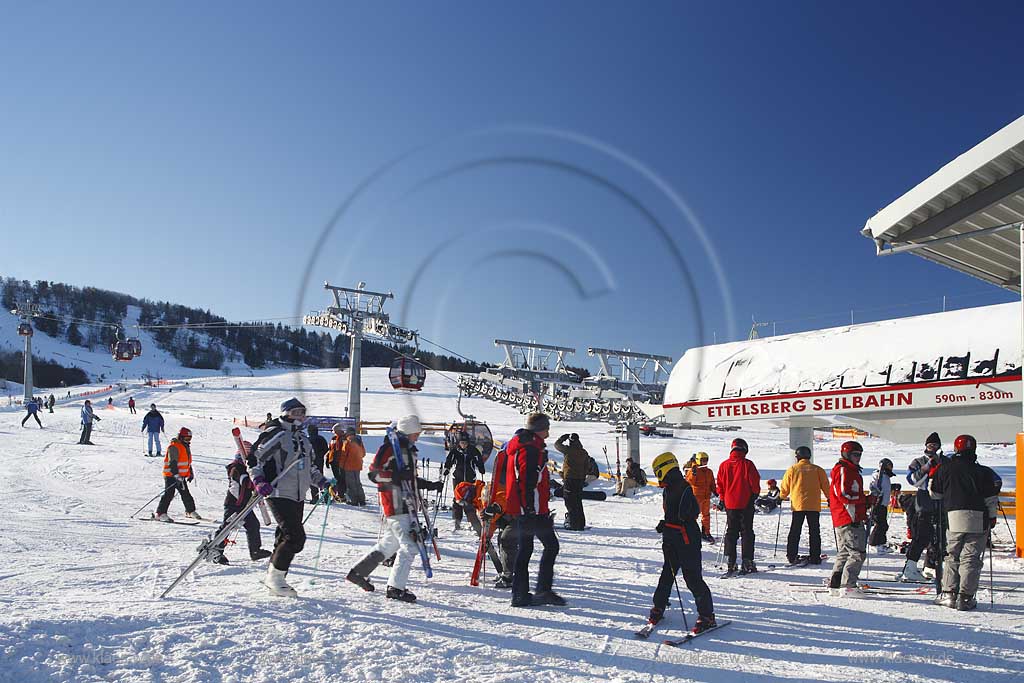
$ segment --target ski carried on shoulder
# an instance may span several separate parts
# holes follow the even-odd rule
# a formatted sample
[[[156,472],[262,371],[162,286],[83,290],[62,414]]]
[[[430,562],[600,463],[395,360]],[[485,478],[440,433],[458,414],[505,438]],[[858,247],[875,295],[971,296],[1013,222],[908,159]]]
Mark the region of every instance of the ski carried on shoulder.
[[[717,630],[730,624],[732,620],[724,620],[716,622],[716,625],[698,633],[694,633],[692,632],[679,639],[667,639],[663,641],[663,644],[674,647],[678,647],[687,643],[699,637]]]
[[[432,569],[427,548],[427,538],[433,543],[435,551],[439,556],[434,538],[433,530],[430,525],[430,516],[426,514],[424,506],[415,483],[416,479],[415,465],[413,464],[411,480],[400,481],[399,489],[404,503],[410,515],[412,523],[411,533],[417,547],[422,564],[427,578],[432,578]],[[399,439],[396,430],[388,428],[386,437],[391,447],[395,465],[396,474],[406,470],[406,465],[403,460]],[[420,517],[422,513],[425,523],[421,526]]]

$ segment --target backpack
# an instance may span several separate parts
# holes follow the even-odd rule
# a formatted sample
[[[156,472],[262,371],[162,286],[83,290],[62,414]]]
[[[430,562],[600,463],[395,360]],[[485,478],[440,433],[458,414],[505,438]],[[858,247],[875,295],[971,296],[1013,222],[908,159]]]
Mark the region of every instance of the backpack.
[[[636,481],[639,486],[647,486],[647,479],[646,475],[644,471],[641,467],[637,466],[636,471],[637,476]]]

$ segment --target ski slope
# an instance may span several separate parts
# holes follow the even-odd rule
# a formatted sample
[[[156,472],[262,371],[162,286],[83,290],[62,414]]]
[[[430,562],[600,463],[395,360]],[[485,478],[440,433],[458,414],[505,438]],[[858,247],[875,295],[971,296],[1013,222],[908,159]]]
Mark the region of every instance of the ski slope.
[[[272,597],[260,583],[267,565],[248,562],[244,536],[226,551],[232,566],[201,565],[166,601],[156,597],[193,558],[196,546],[215,523],[194,527],[128,520],[129,514],[161,490],[161,459],[143,457],[142,409],[155,401],[166,417],[168,434],[191,427],[197,479],[192,487],[201,514],[219,520],[225,488],[224,465],[232,458],[232,417],[259,417],[295,394],[316,414],[344,415],[348,374],[325,370],[250,377],[210,377],[158,389],[133,389],[116,397],[114,410],[100,409],[92,447],[78,446],[78,402],[41,415],[46,429],[18,426],[23,412],[0,410],[0,486],[5,529],[0,538],[0,681],[403,681],[855,681],[1018,681],[1024,668],[1024,590],[979,594],[979,610],[968,614],[931,606],[929,596],[903,595],[857,601],[832,598],[814,590],[830,568],[778,569],[747,578],[719,579],[714,546],[704,547],[704,567],[719,617],[734,623],[677,650],[660,644],[662,637],[678,636],[684,626],[674,597],[670,616],[649,642],[633,640],[632,633],[645,620],[662,561],[655,526],[661,516],[659,491],[652,486],[635,498],[585,503],[590,532],[561,534],[554,589],[570,601],[568,608],[511,609],[508,593],[491,588],[493,569],[477,589],[467,584],[476,542],[470,532],[454,533],[445,512],[438,520],[442,558],[429,582],[415,564],[409,586],[420,598],[413,606],[384,599],[385,572],[372,576],[379,591],[367,595],[343,578],[376,539],[380,514],[368,480],[363,482],[372,503],[366,507],[332,506],[327,516],[317,509],[306,525],[309,540],[288,577],[301,594],[297,601]],[[745,428],[739,432],[681,431],[677,439],[643,438],[642,460],[647,471],[654,455],[671,449],[683,460],[696,450],[706,450],[716,470],[734,436],[743,435],[765,480],[790,464],[786,430]],[[456,386],[440,373],[431,373],[426,389],[416,396],[394,392],[384,369],[365,369],[362,417],[381,420],[416,411],[426,422],[456,418]],[[574,430],[604,469],[604,445],[615,468],[615,436],[606,424],[554,424],[551,437]],[[506,440],[523,419],[514,410],[479,399],[463,399],[462,410],[488,421],[497,439]],[[900,470],[920,449],[866,439],[864,465],[890,456]],[[778,515],[756,517],[756,561],[763,570],[771,563]],[[1024,583],[1023,565],[1002,548],[995,555],[995,586],[1016,589]],[[901,556],[871,554],[867,578],[891,578],[902,565]],[[1008,472],[1012,449],[985,447],[980,460]],[[839,442],[819,442],[815,460],[830,469]],[[438,438],[423,437],[420,451],[436,464],[443,456]],[[835,554],[826,513],[822,515],[824,553]],[[901,538],[905,527],[900,516],[892,520],[891,539]],[[312,569],[322,527],[324,541],[317,574]],[[133,417],[124,405],[130,393],[141,410]],[[264,547],[272,547],[272,529],[263,529]],[[684,587],[689,624],[696,618]],[[181,502],[175,499],[169,514],[182,516]],[[1000,524],[996,539],[1008,543],[1006,527]],[[724,515],[713,530],[719,539],[724,531]],[[559,523],[565,506],[555,500]],[[381,439],[369,436],[368,451]]]

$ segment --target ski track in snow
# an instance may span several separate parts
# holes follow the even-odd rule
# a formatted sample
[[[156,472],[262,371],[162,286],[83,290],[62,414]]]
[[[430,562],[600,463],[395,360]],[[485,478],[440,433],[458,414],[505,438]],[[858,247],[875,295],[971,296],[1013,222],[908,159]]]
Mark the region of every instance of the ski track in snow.
[[[661,515],[659,491],[651,486],[634,499],[585,502],[590,532],[562,535],[554,588],[569,600],[569,608],[512,609],[507,592],[491,588],[492,566],[477,589],[467,584],[476,543],[470,532],[453,533],[447,511],[439,516],[441,559],[430,582],[415,562],[409,586],[420,597],[417,605],[397,604],[384,598],[385,571],[373,574],[378,591],[367,594],[343,580],[345,573],[375,540],[380,516],[371,484],[363,480],[372,504],[364,508],[330,507],[318,574],[312,571],[324,512],[316,510],[307,524],[308,541],[288,577],[301,595],[296,601],[271,597],[260,583],[266,565],[248,562],[243,533],[228,550],[231,567],[203,564],[164,601],[156,597],[194,557],[196,545],[216,527],[209,521],[194,527],[130,520],[127,516],[160,490],[162,460],[142,457],[141,414],[130,416],[119,394],[115,410],[100,410],[92,447],[78,446],[78,402],[41,415],[46,428],[18,427],[22,412],[0,411],[0,447],[6,458],[0,474],[5,525],[0,551],[0,681],[381,681],[734,681],[820,680],[869,682],[1018,681],[1024,668],[1024,591],[997,594],[994,608],[985,589],[979,593],[980,610],[965,614],[930,605],[931,596],[903,595],[844,601],[814,592],[831,567],[768,571],[750,578],[717,579],[716,546],[704,546],[705,572],[719,616],[734,623],[678,649],[662,645],[663,638],[680,636],[683,627],[675,595],[666,622],[645,642],[632,637],[647,615],[662,560],[654,527]],[[347,375],[330,370],[252,377],[191,380],[189,388],[132,390],[141,407],[157,401],[166,417],[169,436],[184,424],[193,429],[196,478],[192,490],[202,515],[219,520],[225,485],[223,467],[232,455],[231,417],[259,417],[295,393],[317,414],[345,414]],[[384,369],[365,370],[363,410],[368,419],[388,419],[416,410],[426,422],[455,418],[455,386],[433,372],[426,395],[409,396],[390,390]],[[643,438],[642,461],[647,465],[657,453],[671,449],[683,460],[695,450],[707,450],[716,469],[735,433],[692,431],[673,439]],[[785,430],[743,428],[764,480],[790,464]],[[615,440],[607,424],[555,424],[552,436],[575,430],[604,470],[603,444],[615,469]],[[501,441],[510,437],[523,418],[510,409],[479,399],[463,399],[463,409],[487,421]],[[762,568],[785,559],[773,556],[777,516],[756,516],[757,560]],[[900,470],[918,450],[867,438],[865,465],[890,456]],[[996,583],[1020,586],[1023,564],[1002,551],[996,554]],[[902,555],[871,555],[869,579],[890,578],[902,564]],[[1012,456],[1010,449],[989,448],[981,456],[986,463],[1006,466]],[[435,463],[444,456],[437,438],[424,436],[421,451]],[[829,469],[838,444],[820,443],[816,460]],[[821,530],[826,553],[834,553],[826,512]],[[892,518],[891,539],[903,537],[903,518]],[[683,590],[690,625],[695,619],[689,593]],[[716,516],[715,538],[724,534],[724,516]],[[264,547],[272,546],[272,529],[263,529]],[[381,439],[370,435],[366,445],[372,453]],[[169,512],[183,514],[178,499]],[[610,481],[593,485],[611,492]]]

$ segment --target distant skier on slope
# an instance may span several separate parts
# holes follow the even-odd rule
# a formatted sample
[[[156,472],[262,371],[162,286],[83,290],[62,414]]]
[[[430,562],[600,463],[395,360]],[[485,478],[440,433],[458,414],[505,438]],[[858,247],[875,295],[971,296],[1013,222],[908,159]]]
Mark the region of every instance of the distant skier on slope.
[[[246,466],[243,451],[237,450],[233,459],[226,467],[228,482],[228,490],[225,498],[223,522],[217,533],[221,531],[231,517],[242,510],[254,494],[255,488]],[[260,533],[260,523],[252,509],[245,516],[243,523],[246,535],[248,548],[251,560],[256,561],[271,556],[271,552],[263,549]],[[224,565],[230,564],[224,554],[224,549],[227,545],[227,538],[220,546],[220,553],[213,558],[214,562]],[[246,453],[251,452],[253,445],[247,441],[243,443]]]
[[[857,584],[860,571],[866,557],[866,532],[867,508],[860,463],[863,452],[862,446],[857,441],[846,441],[841,447],[839,460],[831,472],[830,494],[829,501],[833,525],[837,532],[838,550],[829,584],[832,596],[860,598],[864,596]]]
[[[162,414],[158,411],[155,403],[151,403],[149,412],[143,418],[141,431],[148,433],[147,454],[150,456],[159,455],[162,450],[160,439],[160,433],[165,431],[165,422]]]
[[[26,410],[26,414],[21,422],[21,426],[24,427],[26,422],[29,418],[34,418],[39,428],[43,428],[43,427],[39,418],[38,413],[40,406],[38,399],[34,398],[30,398],[25,402],[24,406]]]
[[[702,576],[700,528],[697,523],[700,507],[692,488],[683,475],[674,454],[667,452],[657,456],[652,463],[652,467],[663,489],[663,518],[655,528],[662,536],[663,567],[653,599],[654,605],[649,614],[649,623],[656,624],[661,621],[668,606],[676,574],[682,572],[685,584],[692,594],[698,614],[698,618],[692,632],[699,633],[716,626],[713,602],[711,592]]]
[[[821,561],[820,515],[822,498],[829,499],[829,481],[825,470],[811,462],[812,452],[808,446],[801,446],[794,450],[796,462],[785,471],[780,488],[782,498],[790,500],[791,514],[791,522],[787,540],[786,556],[790,564],[797,564],[799,560],[799,545],[802,532],[803,522],[807,521],[809,540],[808,564],[819,565]]]
[[[715,539],[711,534],[711,514],[710,509],[712,495],[718,495],[715,485],[715,475],[708,466],[709,458],[707,452],[697,452],[692,457],[686,470],[685,477],[687,482],[691,487],[700,509],[701,517],[701,539],[710,543],[715,543]]]
[[[757,569],[753,560],[755,541],[755,536],[753,528],[754,504],[760,489],[760,475],[754,463],[747,458],[748,446],[744,439],[738,438],[733,440],[729,458],[719,466],[717,481],[717,489],[726,509],[727,527],[724,541],[724,553],[728,563],[727,572],[731,574],[737,572],[736,559],[736,547],[738,538],[742,535],[742,564],[739,574],[755,573]]]
[[[314,451],[303,428],[307,409],[297,398],[290,398],[280,405],[280,419],[270,419],[263,433],[259,436],[250,459],[249,474],[258,493],[266,498],[277,525],[275,544],[264,583],[272,594],[285,597],[294,597],[298,594],[285,580],[294,556],[303,549],[306,539],[303,523],[303,502],[312,482],[322,489],[329,489],[334,483],[334,479],[326,479],[313,468]]]
[[[129,398],[128,403],[130,414],[137,414],[136,407],[136,403],[133,396]]]
[[[408,508],[400,488],[401,481],[416,481],[417,489],[440,490],[443,483],[426,481],[416,475],[417,450],[415,444],[422,430],[418,416],[408,414],[397,421],[397,438],[400,452],[395,454],[390,439],[385,439],[375,456],[370,468],[369,477],[378,487],[379,498],[385,519],[384,531],[380,540],[347,574],[347,580],[368,591],[376,589],[369,579],[373,571],[387,558],[397,553],[388,578],[386,597],[406,602],[416,602],[416,596],[406,588],[412,560],[418,552],[413,533],[420,533],[415,513]]]
[[[94,421],[102,421],[94,412],[92,406],[91,401],[87,399],[84,403],[81,413],[81,422],[82,428],[79,445],[95,445],[91,440],[91,434]]]
[[[155,517],[158,521],[167,522],[173,522],[167,513],[175,494],[179,492],[186,512],[186,517],[199,520],[204,519],[196,511],[196,505],[188,487],[188,483],[194,481],[194,472],[192,466],[192,457],[190,448],[192,433],[190,429],[183,427],[179,431],[177,437],[172,439],[165,454],[163,472],[165,491],[158,504]]]

